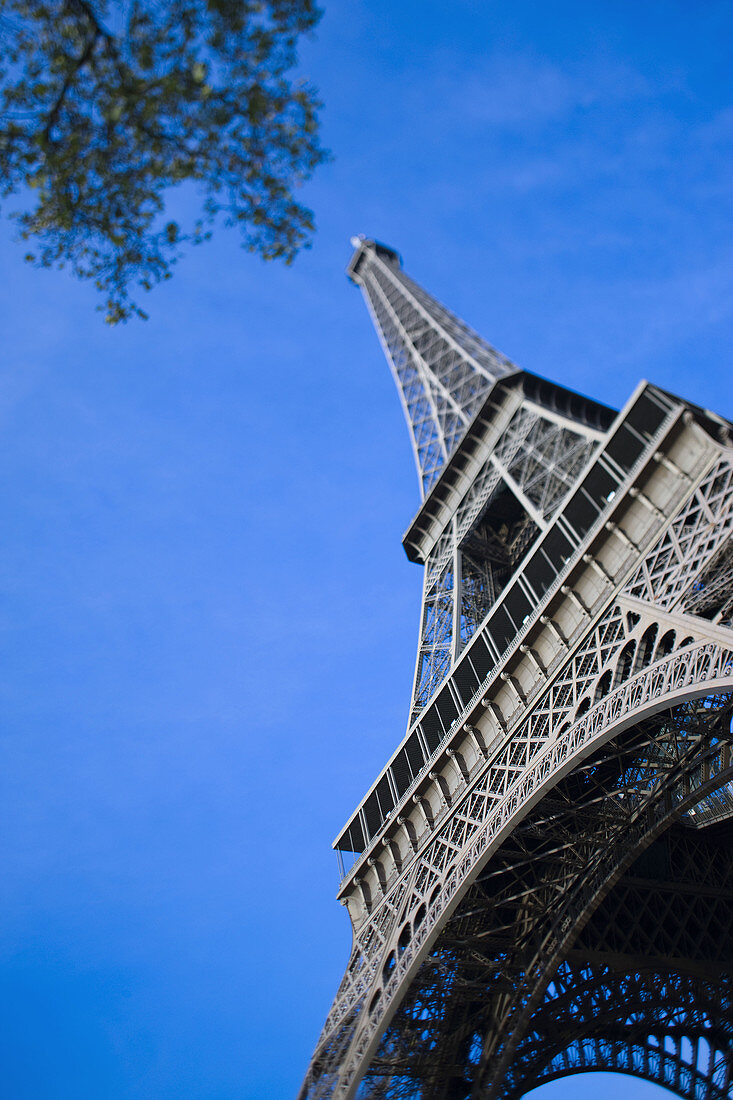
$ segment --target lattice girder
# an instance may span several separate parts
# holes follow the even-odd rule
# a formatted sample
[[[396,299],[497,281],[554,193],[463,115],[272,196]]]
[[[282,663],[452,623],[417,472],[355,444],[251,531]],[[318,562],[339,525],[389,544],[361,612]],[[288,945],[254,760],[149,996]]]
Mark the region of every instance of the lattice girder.
[[[354,241],[357,251],[349,270],[352,278],[362,287],[368,307],[398,387],[411,439],[422,492],[427,493],[468,428],[496,381],[515,372],[517,368],[464,323],[409,279],[402,270],[396,253],[371,241]]]
[[[721,719],[733,686],[733,450],[722,423],[644,383],[615,420],[589,427],[582,403],[578,407],[515,370],[487,379],[493,361],[463,326],[406,278],[390,250],[363,241],[352,264],[352,274],[365,290],[399,386],[428,495],[404,542],[411,558],[425,563],[423,618],[412,719],[406,738],[337,840],[338,851],[356,853],[339,890],[355,928],[352,954],[303,1087],[302,1100],[379,1095],[421,1097],[500,1096],[498,1081],[516,1079],[553,981],[561,967],[580,966],[573,944],[605,899],[624,899],[614,888],[638,853],[682,820],[688,830],[717,828],[733,814],[730,727]],[[534,1074],[590,1069],[593,1051],[618,1050],[615,1066],[627,1072],[686,1074],[712,1100],[722,1100],[731,1084],[670,1053],[658,1054],[620,1034],[573,1037]],[[581,964],[604,974],[617,950],[608,942]],[[712,901],[705,912],[721,935],[721,914]]]
[[[496,1061],[497,1027],[516,1036],[520,1011],[530,1016],[525,1032],[529,1050],[540,1026],[537,1011],[531,1013],[529,994],[521,991],[536,984],[540,973],[532,959],[549,952],[548,932],[566,940],[586,925],[579,955],[586,956],[595,946],[603,954],[605,945],[584,912],[596,902],[587,888],[602,863],[606,884],[618,876],[618,866],[631,860],[635,852],[649,844],[649,836],[677,817],[677,807],[667,804],[661,787],[647,798],[642,812],[594,796],[607,785],[609,769],[624,775],[628,795],[637,791],[637,772],[659,774],[655,764],[649,769],[665,720],[660,716],[645,730],[636,730],[623,749],[620,743],[608,746],[594,765],[597,774],[572,774],[517,828],[449,918],[419,972],[371,1064],[360,1095],[394,1097],[403,1095],[402,1088],[386,1087],[389,1080],[420,1082],[420,1096],[432,1100],[453,1094],[459,1079],[450,1067],[461,1066],[461,1078],[476,1096],[505,1094],[485,1087],[482,1079],[493,1063],[480,1057],[488,1043]],[[697,946],[697,959],[675,961],[690,969],[698,966],[701,952],[719,977],[721,965],[733,965],[733,909],[720,902]],[[545,995],[550,1036],[562,1036],[563,1005],[555,988]],[[663,949],[680,930],[668,905],[661,904],[658,916],[668,939],[660,935],[658,945]],[[733,888],[732,853],[724,850],[717,878]],[[525,1055],[519,1050],[505,1073],[495,1070],[492,1080],[506,1086]],[[657,960],[652,952],[646,962],[669,973],[669,959]],[[684,789],[685,766],[677,763],[674,784]],[[638,936],[645,930],[643,912],[636,914]],[[684,897],[685,883],[676,883],[676,898]],[[725,727],[730,728],[730,703],[726,700]],[[634,935],[632,919],[627,930],[627,948]],[[628,875],[621,880],[621,888],[636,881]],[[619,886],[608,896],[618,901]],[[656,799],[659,812],[650,812]],[[572,1019],[565,1024],[572,1033]]]
[[[706,981],[679,970],[624,970],[574,959],[562,967],[557,984],[570,990],[565,1004],[548,998],[546,1021],[535,1020],[534,1063],[518,1069],[507,1082],[502,1096],[516,1099],[540,1084],[574,1073],[602,1070],[628,1073],[660,1085],[688,1100],[726,1100],[730,1096],[733,1043],[730,1020],[733,1012],[733,986],[729,975],[717,975],[714,981]]]
[[[504,424],[492,433],[492,443],[483,466],[466,491],[426,563],[421,618],[421,627],[410,721],[414,721],[442,683],[448,671],[476,631],[526,553],[577,480],[578,473],[585,466],[598,443],[598,436],[563,418],[550,419],[526,399],[516,407],[509,405],[504,412]]]
[[[445,841],[436,844],[414,868],[409,880],[412,890],[406,905],[407,884],[391,894],[389,910],[382,910],[382,920],[370,927],[373,933],[380,925],[386,934],[389,925],[393,930],[391,939],[383,933],[379,938],[379,955],[386,962],[410,916],[413,928],[422,908],[423,914],[410,947],[426,945],[427,936],[423,929],[439,927],[445,906],[459,883],[454,869],[456,847],[462,844],[461,853],[464,865],[469,854],[466,841],[471,838],[476,856],[482,852],[481,829],[485,828],[490,809],[496,811],[497,803],[507,809],[503,832],[512,832],[509,817],[519,815],[528,803],[526,793],[532,790],[533,780],[559,771],[539,758],[531,769],[512,768],[510,752],[505,751],[504,757],[497,758],[497,767],[494,772],[499,782],[487,782],[471,792],[465,816],[455,814],[444,831]],[[597,715],[584,715],[586,724],[595,719],[602,730],[604,718],[623,718],[624,713],[640,713],[637,697],[642,677],[647,681],[647,693],[657,707],[665,694],[659,691],[659,673],[666,665],[665,676],[677,662],[677,675],[670,687],[673,698],[693,680],[697,682],[700,694],[717,681],[708,675],[714,671],[709,646],[701,646],[694,657],[695,647],[689,649],[684,672],[679,663],[681,656],[664,658],[622,685],[596,706]],[[554,743],[551,754],[556,764],[563,760],[562,746],[576,743],[580,749],[583,739],[580,727],[577,723],[575,730],[569,729],[566,742]],[[720,655],[724,666],[730,663],[732,650]],[[409,951],[404,951],[399,961],[402,966],[409,962]],[[374,995],[374,977],[382,977],[372,971],[371,999]],[[365,957],[359,952],[360,969],[363,974]],[[370,982],[361,985],[365,993],[370,989]],[[378,947],[373,935],[371,941],[372,950]],[[361,941],[369,951],[369,942],[366,937]],[[496,798],[486,797],[491,791]]]
[[[635,1066],[634,1072],[689,1096],[679,1085],[683,1078],[694,1084],[696,1096],[726,1096],[733,1060],[733,836],[731,822],[712,829],[699,830],[677,824],[647,849],[599,905],[555,975],[517,1048],[500,1093],[505,1098],[519,1096],[542,1082],[567,1071],[569,1050],[583,1054],[578,1068],[615,1068],[615,1063],[594,1062],[588,1053],[611,1041],[627,1065]]]

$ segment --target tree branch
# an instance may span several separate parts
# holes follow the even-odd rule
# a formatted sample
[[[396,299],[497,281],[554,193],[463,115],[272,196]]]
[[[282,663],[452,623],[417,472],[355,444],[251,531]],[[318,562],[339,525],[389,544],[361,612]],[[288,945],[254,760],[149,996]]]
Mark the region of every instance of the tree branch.
[[[67,0],[67,4],[77,8],[88,20],[91,24],[95,33],[95,37],[102,37],[112,44],[114,41],[114,36],[100,23],[92,6],[85,0]]]
[[[66,75],[56,100],[52,107],[42,133],[44,142],[50,142],[52,130],[58,119],[66,97],[76,77],[85,64],[92,58],[97,42],[102,38],[116,54],[114,35],[110,32],[100,23],[92,6],[85,0],[66,0],[67,7],[76,9],[90,24],[91,34],[81,55],[75,62],[71,71]]]
[[[73,67],[67,74],[63,82],[56,99],[50,111],[42,133],[43,141],[48,144],[51,140],[51,132],[57,121],[68,92],[81,68],[91,59],[99,35],[95,31],[88,41],[81,55],[75,62]]]

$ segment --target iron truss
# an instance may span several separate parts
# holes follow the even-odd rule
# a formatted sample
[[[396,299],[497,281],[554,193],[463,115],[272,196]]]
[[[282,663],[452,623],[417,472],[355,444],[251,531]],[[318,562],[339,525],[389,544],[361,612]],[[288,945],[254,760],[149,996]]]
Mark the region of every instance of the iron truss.
[[[704,761],[710,763],[708,785],[716,786],[731,773],[720,744],[730,745],[731,697],[701,699],[658,714],[606,746],[593,763],[573,770],[522,822],[483,873],[479,875],[441,931],[383,1038],[361,1087],[360,1096],[403,1098],[516,1097],[574,1065],[584,1069],[616,1068],[590,1055],[615,1045],[618,1057],[633,1065],[641,1050],[657,1050],[647,1075],[674,1072],[692,1088],[688,1096],[701,1096],[700,1081],[706,1079],[705,1095],[714,1096],[733,1068],[733,1016],[731,1012],[733,949],[733,822],[702,832],[683,822],[685,808],[699,798]]]
[[[729,423],[644,383],[619,414],[517,369],[407,277],[392,249],[360,239],[348,271],[365,295],[402,396],[425,496],[403,543],[410,558],[426,568],[413,702],[406,736],[334,844],[342,860],[348,857],[339,894],[355,929],[351,957],[306,1077],[301,1099],[514,1100],[545,1080],[591,1069],[613,1069],[652,1080],[691,1100],[720,1100],[733,1096],[733,455]]]

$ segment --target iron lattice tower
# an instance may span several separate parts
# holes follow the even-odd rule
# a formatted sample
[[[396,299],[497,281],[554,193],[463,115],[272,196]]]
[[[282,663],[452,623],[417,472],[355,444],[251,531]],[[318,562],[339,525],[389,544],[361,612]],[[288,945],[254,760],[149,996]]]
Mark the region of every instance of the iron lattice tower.
[[[343,875],[339,895],[353,922],[353,951],[302,1088],[301,1099],[382,1097],[429,1100],[509,1100],[556,1076],[596,1069],[617,1070],[655,1081],[689,1100],[723,1100],[733,1093],[733,428],[726,420],[642,382],[619,413],[517,368],[405,275],[396,252],[373,241],[358,238],[347,274],[361,288],[396,380],[411,436],[424,499],[403,540],[409,558],[425,567],[417,664],[408,733],[335,842]]]

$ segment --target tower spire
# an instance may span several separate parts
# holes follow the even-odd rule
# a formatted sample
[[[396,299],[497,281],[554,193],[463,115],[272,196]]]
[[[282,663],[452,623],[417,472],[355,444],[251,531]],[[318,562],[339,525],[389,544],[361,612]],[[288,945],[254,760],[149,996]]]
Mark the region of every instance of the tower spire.
[[[362,290],[397,385],[410,434],[423,498],[427,495],[495,383],[518,370],[512,362],[498,352],[467,325],[416,284],[404,273],[398,253],[385,245],[362,237],[355,237],[350,240],[356,250],[348,269],[349,276]]]
[[[423,497],[420,513],[406,539],[407,555],[425,565],[421,630],[409,723],[412,724],[441,683],[534,540],[543,531],[601,437],[600,422],[607,422],[611,411],[571,395],[550,383],[534,381],[404,273],[398,253],[377,241],[352,237],[355,252],[346,273],[362,290],[398,388],[411,436]],[[470,460],[458,450],[482,455],[482,465],[473,469],[473,487],[455,514],[442,513],[438,501],[451,483]],[[491,421],[490,440],[481,441]]]

